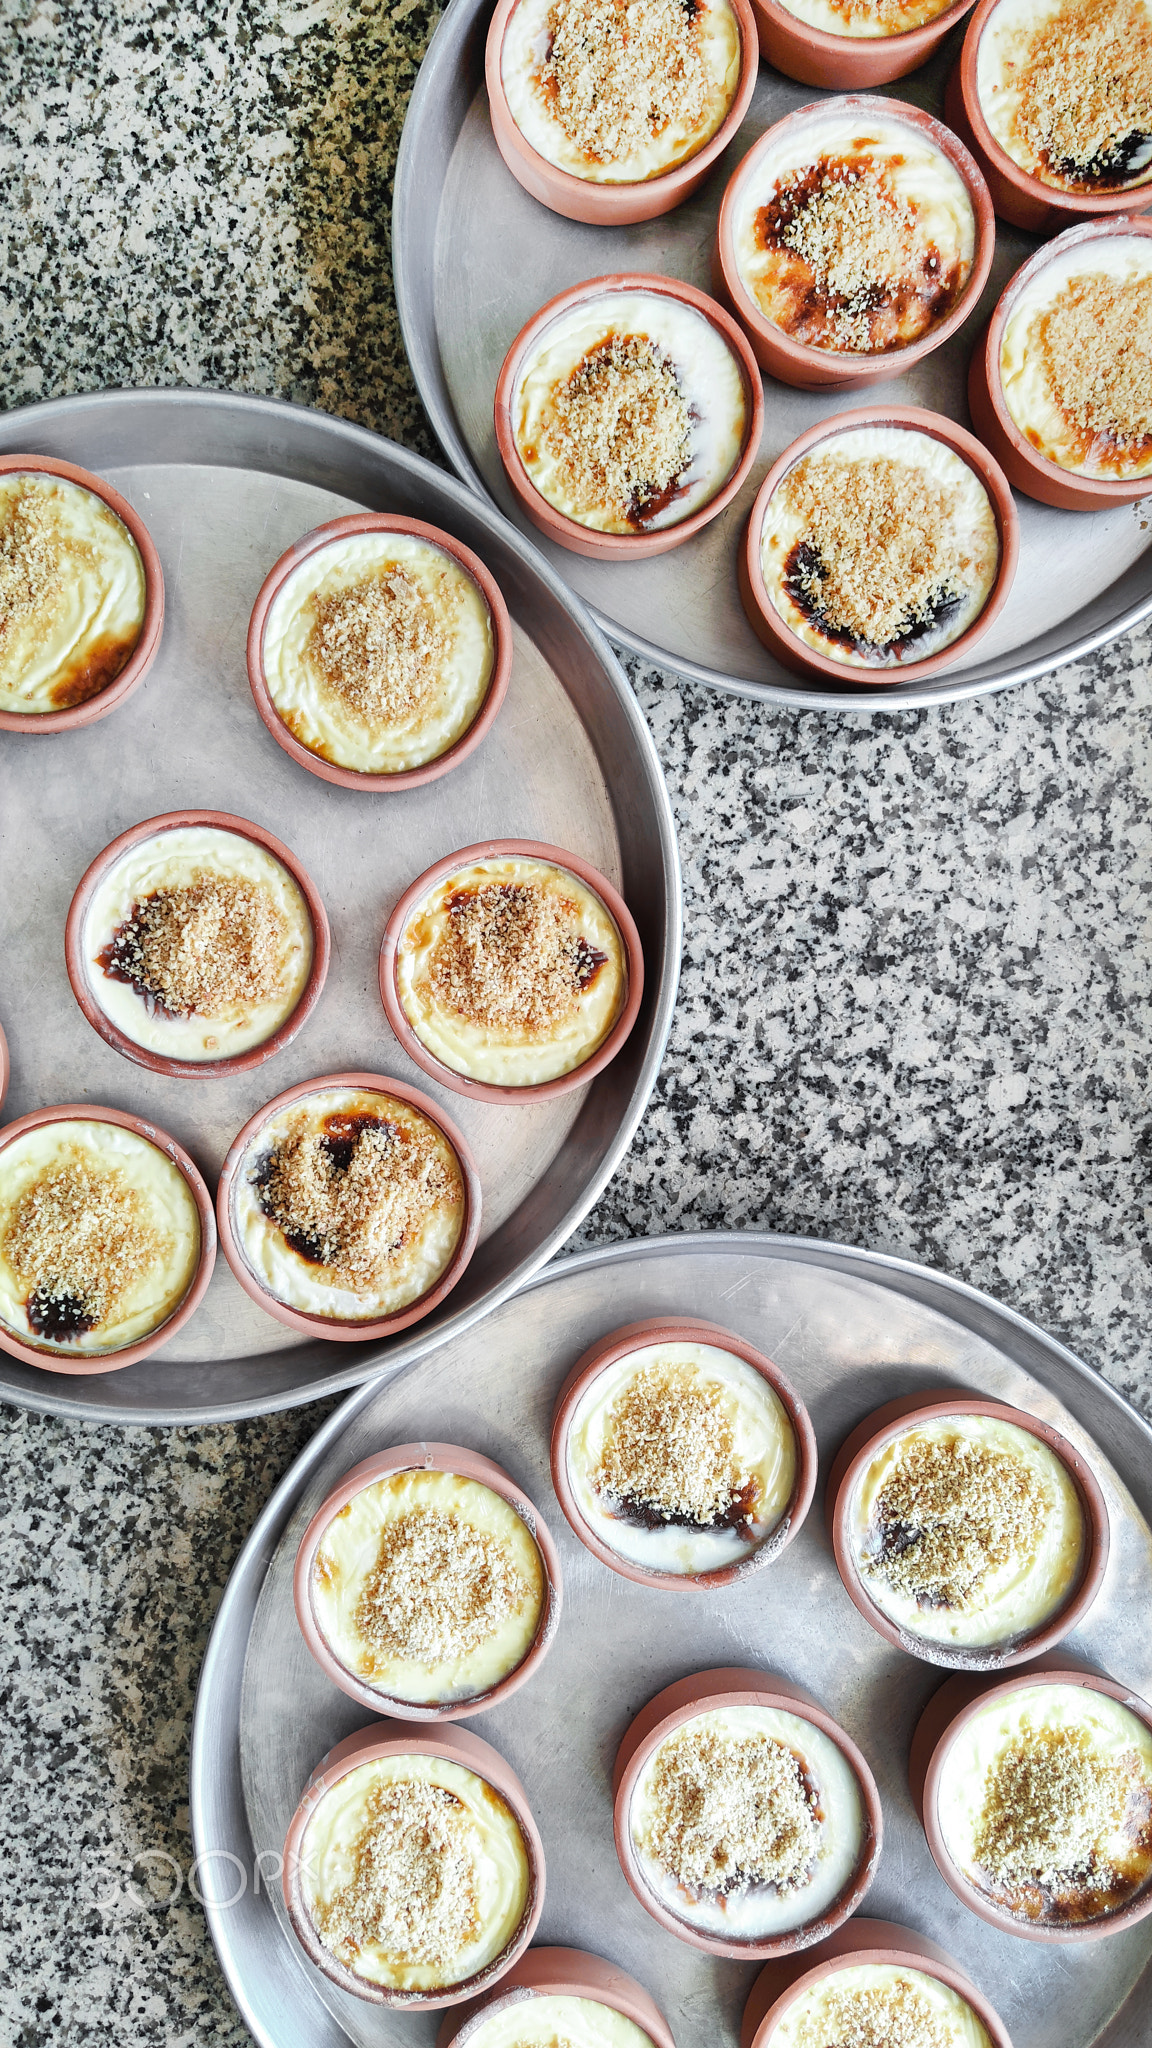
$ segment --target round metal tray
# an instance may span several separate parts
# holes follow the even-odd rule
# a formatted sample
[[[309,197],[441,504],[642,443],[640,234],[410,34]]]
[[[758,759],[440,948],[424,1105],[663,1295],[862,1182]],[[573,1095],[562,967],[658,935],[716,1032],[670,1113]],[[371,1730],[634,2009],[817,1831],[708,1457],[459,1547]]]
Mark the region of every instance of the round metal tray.
[[[86,729],[47,737],[0,734],[0,817],[5,825],[0,925],[0,1013],[13,1053],[8,1118],[45,1104],[83,1099],[144,1114],[184,1142],[213,1186],[229,1143],[253,1112],[284,1088],[315,1075],[354,1069],[383,1072],[434,1094],[463,1129],[479,1164],[485,1205],[481,1244],[459,1285],[427,1319],[384,1343],[346,1345],[293,1336],[244,1294],[221,1256],[206,1301],[168,1347],[120,1372],[68,1379],[0,1355],[0,1397],[45,1412],[139,1423],[219,1420],[286,1407],[408,1365],[497,1305],[558,1249],[595,1201],[629,1144],[651,1091],[672,1016],[681,944],[680,880],[672,814],[652,739],[612,653],[556,575],[498,514],[432,465],[355,425],[267,399],[202,392],[144,391],[64,399],[0,417],[0,448],[63,456],[110,478],[146,519],[161,554],[168,594],[163,643],[150,677],[122,709]],[[288,544],[321,522],[363,508],[411,514],[448,530],[485,560],[507,599],[516,633],[512,683],[493,730],[466,763],[428,786],[382,796],[338,789],[293,763],[269,736],[251,701],[244,653],[249,614],[265,574]],[[73,890],[92,857],[126,826],[183,805],[221,809],[262,823],[292,846],[317,884],[333,925],[333,957],[322,1001],[296,1040],[265,1066],[233,1077],[183,1081],[153,1075],[112,1051],[85,1022],[65,977],[64,923]],[[440,856],[486,837],[537,838],[582,854],[619,886],[639,924],[647,969],[642,1011],[623,1052],[585,1087],[546,1104],[494,1108],[442,1090],[409,1062],[388,1026],[379,1000],[376,959],[388,911],[410,880]]]
[[[399,1382],[363,1389],[330,1418],[273,1496],[238,1558],[205,1656],[194,1722],[190,1791],[197,1880],[222,1965],[246,2022],[264,2048],[431,2048],[437,2019],[371,2007],[334,1988],[307,1961],[287,1928],[275,1877],[287,1824],[312,1767],[333,1743],[373,1718],[336,1690],[307,1653],[293,1613],[291,1577],[296,1545],[316,1506],[347,1469],[382,1446],[431,1436],[477,1448],[507,1468],[543,1512],[561,1550],[566,1602],[556,1642],[530,1683],[471,1725],[506,1756],[523,1780],[546,1846],[547,1890],[539,1938],[599,1951],[633,1973],[657,1995],[680,2048],[734,2048],[753,1968],[708,1957],[659,1929],[631,1894],[614,1858],[610,1780],[616,1746],[634,1714],[663,1684],[700,1668],[746,1663],[779,1671],[811,1688],[860,1743],[881,1784],[886,1839],[877,1880],[863,1910],[919,1928],[952,1952],[999,2009],[1018,2048],[1146,2048],[1151,1921],[1087,1948],[1054,1948],[1005,1936],[969,1914],[935,1870],[911,1805],[906,1770],[909,1738],[920,1708],[946,1675],[893,1649],[858,1615],[837,1578],[818,1499],[799,1537],[770,1568],[710,1597],[638,1587],[601,1566],[573,1537],[552,1495],[548,1451],[552,1404],[569,1367],[595,1337],[639,1317],[690,1310],[753,1340],[790,1375],[812,1412],[825,1476],[834,1451],[856,1421],[890,1396],[944,1384],[971,1386],[1056,1423],[1090,1459],[1109,1499],[1114,1550],[1103,1594],[1071,1644],[1146,1695],[1151,1691],[1152,1431],[1103,1381],[1042,1332],[970,1288],[896,1259],[795,1238],[728,1232],[625,1243],[559,1261],[503,1308]]]
[[[741,607],[736,582],[736,548],[754,496],[771,462],[801,431],[826,415],[872,403],[919,404],[968,422],[964,382],[973,345],[1005,282],[1037,245],[1036,239],[998,221],[996,256],[981,307],[949,342],[899,378],[840,396],[797,391],[766,378],[766,420],[758,463],[732,505],[693,540],[666,555],[638,563],[586,559],[544,540],[515,504],[497,452],[491,411],[497,375],[506,350],[528,317],[558,291],[587,277],[628,270],[672,275],[710,292],[710,251],[725,182],[753,142],[773,121],[823,96],[762,66],[750,114],[698,195],[668,215],[634,227],[598,228],[563,220],[529,197],[506,169],[493,140],[483,79],[483,53],[491,0],[451,0],[423,61],[402,135],[394,197],[394,275],[404,340],[418,387],[439,440],[459,476],[494,499],[539,546],[619,644],[650,661],[720,688],[774,703],[869,711],[938,704],[990,692],[1040,676],[1107,643],[1152,614],[1152,550],[1141,505],[1087,515],[1061,512],[1020,497],[1021,563],[1007,606],[980,646],[979,660],[923,682],[835,685],[800,679],[778,665],[754,636]],[[944,84],[962,37],[962,28],[933,62],[885,91],[941,115]]]

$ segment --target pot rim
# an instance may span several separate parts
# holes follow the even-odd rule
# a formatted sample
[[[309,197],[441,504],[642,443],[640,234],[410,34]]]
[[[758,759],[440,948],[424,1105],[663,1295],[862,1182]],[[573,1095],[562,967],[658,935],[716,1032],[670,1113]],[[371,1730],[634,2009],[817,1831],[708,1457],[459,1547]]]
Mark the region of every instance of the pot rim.
[[[896,1923],[857,1916],[826,1944],[819,1960],[814,1950],[786,1987],[780,1991],[749,2035],[744,2048],[771,2048],[771,2036],[791,2007],[817,1983],[844,1970],[861,1967],[892,1967],[914,1971],[939,1980],[968,2003],[990,2038],[991,2048],[1013,2048],[1006,2027],[989,2001],[949,1954],[928,1938]],[[752,2008],[758,1986],[754,1986],[747,2007]]]
[[[528,1950],[491,1991],[462,2013],[449,2015],[442,2024],[436,2048],[467,2048],[481,2027],[510,2003],[518,2004],[537,1996],[569,1996],[588,1999],[616,2010],[642,2028],[656,2048],[676,2048],[666,2018],[644,1987],[624,1970],[591,1952],[565,1946],[542,1945]]]

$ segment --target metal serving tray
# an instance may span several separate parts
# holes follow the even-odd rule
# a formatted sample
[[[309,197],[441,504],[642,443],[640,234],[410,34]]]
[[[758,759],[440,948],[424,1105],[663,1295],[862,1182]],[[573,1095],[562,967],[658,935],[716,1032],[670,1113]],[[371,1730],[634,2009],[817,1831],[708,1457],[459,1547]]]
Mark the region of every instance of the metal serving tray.
[[[805,428],[826,415],[872,403],[917,404],[968,422],[964,383],[972,347],[1005,282],[1037,245],[1036,239],[997,221],[997,252],[981,308],[948,343],[899,378],[838,396],[797,391],[766,378],[766,421],[759,460],[736,500],[695,539],[666,555],[636,563],[586,559],[543,539],[515,504],[498,456],[491,413],[497,375],[507,348],[529,316],[558,291],[585,278],[626,270],[668,274],[708,291],[712,237],[725,183],[754,140],[777,119],[823,96],[762,66],[750,115],[698,194],[679,209],[644,225],[608,228],[569,223],[528,196],[506,168],[493,141],[483,80],[483,53],[492,0],[451,0],[421,67],[402,136],[394,199],[394,272],[404,340],[422,399],[449,460],[463,480],[492,497],[537,543],[617,642],[648,660],[723,689],[775,703],[867,711],[950,702],[1027,681],[1091,652],[1152,615],[1152,547],[1140,505],[1091,514],[1061,512],[1020,497],[1021,557],[1013,592],[973,663],[921,682],[839,686],[795,677],[776,663],[752,633],[738,599],[736,548],[754,496],[771,462]],[[960,29],[938,59],[885,91],[942,115],[944,83],[963,34]]]
[[[945,1885],[930,1858],[906,1788],[907,1743],[921,1706],[946,1675],[891,1648],[864,1622],[840,1586],[822,1524],[821,1491],[800,1537],[766,1572],[712,1596],[639,1588],[601,1566],[573,1537],[552,1495],[548,1458],[550,1417],[559,1383],[592,1339],[639,1316],[691,1311],[760,1344],[793,1379],[813,1414],[824,1474],[842,1437],[870,1408],[899,1393],[945,1384],[971,1386],[1053,1421],[1089,1456],[1109,1499],[1115,1545],[1105,1590],[1073,1646],[1146,1695],[1151,1689],[1152,1431],[1106,1384],[1053,1340],[975,1290],[903,1261],[797,1238],[731,1233],[637,1241],[560,1260],[508,1304],[401,1380],[359,1391],[329,1420],[274,1494],[238,1558],[205,1656],[192,1735],[191,1796],[197,1879],[223,1969],[246,2022],[263,2048],[430,2048],[437,2019],[373,2008],[336,1989],[308,1964],[287,1928],[274,1874],[289,1819],[313,1766],[334,1742],[372,1719],[327,1681],[306,1650],[293,1614],[291,1580],[296,1545],[316,1506],[346,1470],[380,1446],[427,1437],[463,1443],[491,1455],[514,1475],[544,1514],[561,1550],[566,1601],[557,1640],[537,1675],[505,1704],[470,1724],[509,1758],[525,1785],[546,1846],[547,1893],[539,1938],[600,1951],[640,1978],[659,1998],[680,2048],[734,2048],[753,1968],[708,1957],[659,1929],[630,1893],[613,1854],[610,1775],[617,1744],[636,1710],[672,1678],[712,1666],[751,1663],[807,1684],[860,1742],[880,1781],[886,1839],[878,1878],[862,1910],[922,1929],[958,1958],[1004,2016],[1017,2048],[1140,2048],[1149,2041],[1146,2007],[1152,1920],[1088,1947],[1049,1948],[1003,1935],[972,1916]]]
[[[255,1109],[286,1087],[315,1075],[360,1068],[411,1081],[443,1102],[474,1148],[484,1191],[483,1239],[460,1284],[428,1318],[386,1342],[352,1345],[296,1337],[247,1298],[220,1256],[208,1296],[188,1325],[158,1354],[116,1373],[64,1378],[0,1354],[0,1396],[41,1411],[138,1423],[218,1420],[287,1407],[411,1363],[500,1303],[561,1245],[595,1201],[627,1147],[649,1097],[672,1017],[681,943],[679,866],[671,811],[653,741],[615,660],[582,608],[533,548],[477,497],[425,461],[357,426],[280,402],[207,392],[143,391],[64,399],[0,417],[0,448],[63,456],[111,479],[145,517],[161,554],[168,596],[163,642],[152,674],[123,708],[87,729],[46,737],[0,734],[0,1013],[13,1053],[8,1119],[43,1104],[86,1099],[150,1116],[186,1144],[213,1187],[228,1144]],[[411,514],[445,528],[477,552],[498,580],[514,619],[515,657],[509,692],[491,734],[462,766],[427,786],[385,796],[339,789],[298,767],[272,740],[252,705],[244,655],[249,613],[265,574],[289,543],[323,521],[364,508]],[[64,969],[64,917],[88,862],[126,826],[182,805],[219,808],[269,827],[294,849],[318,885],[333,926],[333,957],[321,1003],[294,1043],[264,1066],[236,1077],[186,1081],[154,1076],[115,1053],[84,1021]],[[621,1054],[585,1088],[533,1107],[489,1107],[440,1089],[408,1061],[387,1024],[378,995],[377,956],[387,914],[405,886],[436,858],[488,836],[537,838],[586,856],[621,888],[639,924],[647,972],[641,1017]]]

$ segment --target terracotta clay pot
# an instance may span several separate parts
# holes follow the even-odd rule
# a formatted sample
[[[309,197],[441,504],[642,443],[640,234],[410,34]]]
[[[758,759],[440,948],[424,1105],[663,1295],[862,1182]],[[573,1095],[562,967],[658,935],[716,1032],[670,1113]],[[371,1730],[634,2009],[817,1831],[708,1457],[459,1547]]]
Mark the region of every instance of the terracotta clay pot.
[[[371,1457],[348,1472],[318,1510],[304,1534],[297,1553],[293,1589],[298,1623],[310,1652],[332,1682],[361,1705],[404,1721],[439,1723],[473,1716],[502,1703],[534,1674],[553,1641],[561,1614],[562,1588],[559,1554],[537,1508],[501,1467],[479,1453],[458,1446],[429,1442],[397,1446]],[[322,1631],[312,1599],[313,1568],[317,1551],[328,1526],[360,1492],[381,1480],[406,1471],[449,1472],[485,1486],[509,1504],[519,1516],[534,1541],[543,1568],[544,1584],[540,1615],[535,1635],[521,1663],[488,1690],[445,1704],[420,1704],[392,1696],[352,1672],[334,1653]]]
[[[1152,238],[1152,221],[1115,216],[1105,221],[1079,223],[1038,250],[1016,273],[1005,288],[974,351],[969,369],[968,394],[973,425],[1016,489],[1035,499],[1068,511],[1095,510],[1140,499],[1152,492],[1152,474],[1120,480],[1076,475],[1040,454],[1013,420],[1006,403],[1001,377],[1001,351],[1006,327],[1022,290],[1053,260],[1071,248],[1120,235]]]
[[[461,763],[479,744],[493,724],[505,697],[512,666],[512,629],[507,607],[495,579],[476,555],[449,534],[422,521],[391,515],[368,513],[343,517],[322,525],[301,538],[279,558],[264,581],[253,609],[248,632],[247,659],[249,682],[258,713],[277,744],[303,768],[332,784],[364,792],[394,792],[432,782]],[[384,533],[410,536],[439,548],[471,577],[484,599],[492,625],[493,669],[486,694],[474,719],[460,738],[440,755],[416,767],[394,773],[365,773],[327,761],[298,740],[283,720],[268,689],[263,660],[263,642],[269,611],[284,582],[312,555],[342,539],[367,533]]]
[[[783,1957],[809,1948],[843,1924],[861,1903],[875,1876],[882,1845],[883,1824],[879,1795],[871,1770],[856,1744],[808,1692],[774,1673],[738,1667],[724,1667],[683,1678],[660,1692],[634,1719],[619,1746],[613,1774],[615,1844],[621,1869],[633,1893],[653,1919],[684,1942],[711,1953],[747,1961]],[[639,1779],[654,1750],[679,1728],[709,1712],[736,1707],[760,1707],[788,1712],[810,1723],[838,1748],[856,1777],[864,1812],[863,1844],[855,1875],[841,1893],[813,1922],[765,1938],[737,1941],[700,1929],[674,1914],[648,1885],[634,1853],[630,1827],[630,1807]]]
[[[968,149],[941,123],[918,108],[896,100],[852,95],[842,100],[818,102],[798,110],[768,129],[743,159],[726,188],[718,218],[714,248],[714,276],[719,275],[726,300],[747,335],[760,368],[786,384],[803,389],[855,389],[898,375],[941,345],[963,324],[978,302],[988,276],[995,245],[995,222],[987,186]],[[838,113],[857,115],[864,130],[870,118],[911,126],[946,157],[964,183],[976,221],[972,270],[950,313],[908,346],[870,355],[819,348],[794,340],[760,310],[743,281],[736,253],[736,225],[747,183],[755,180],[760,163],[788,134],[798,136],[815,117],[822,121]]]
[[[283,1896],[292,1929],[308,1957],[332,1983],[365,2002],[413,2011],[432,2011],[462,2004],[488,1990],[506,1974],[528,1946],[542,1913],[545,1885],[544,1849],[521,1782],[494,1747],[463,1728],[419,1730],[394,1720],[382,1719],[352,1734],[329,1751],[314,1770],[289,1827],[283,1851]],[[528,1897],[521,1922],[505,1949],[485,1968],[459,1984],[429,1991],[394,1989],[366,1981],[342,1964],[321,1942],[304,1898],[301,1863],[306,1829],[324,1794],[352,1771],[365,1764],[393,1755],[426,1755],[450,1761],[482,1778],[503,1800],[519,1826],[529,1865]]]
[[[951,1677],[930,1699],[914,1732],[909,1757],[909,1786],[932,1855],[943,1878],[967,1908],[985,1922],[1020,1939],[1056,1945],[1080,1944],[1111,1937],[1152,1913],[1152,1885],[1118,1911],[1079,1926],[1035,1924],[1014,1917],[970,1884],[953,1860],[945,1844],[938,1817],[941,1780],[950,1747],[974,1714],[992,1700],[1022,1689],[1056,1684],[1080,1687],[1100,1693],[1122,1704],[1152,1731],[1152,1706],[1080,1658],[1057,1650],[1015,1670],[1010,1678]]]
[[[66,965],[72,991],[87,1021],[112,1048],[143,1068],[173,1078],[206,1080],[248,1071],[270,1060],[296,1037],[320,998],[330,958],[330,932],[324,905],[314,884],[291,850],[269,832],[247,820],[214,810],[179,810],[147,820],[122,833],[95,858],[82,877],[71,902],[65,930]],[[215,1061],[197,1062],[166,1056],[136,1043],[118,1028],[102,1007],[87,968],[83,932],[94,893],[111,868],[135,845],[166,831],[187,827],[207,827],[247,838],[265,850],[288,871],[304,899],[312,927],[312,966],[297,1004],[285,1021],[265,1040],[243,1052]]]
[[[770,2048],[775,2030],[798,1999],[835,1974],[862,1966],[886,1966],[917,1971],[938,1980],[967,2001],[983,2026],[993,2048],[1013,2048],[1005,2026],[978,1988],[963,1974],[953,1959],[932,1941],[917,1932],[892,1922],[855,1917],[827,1940],[801,1956],[767,1964],[755,1981],[744,2011],[739,2048]]]
[[[505,39],[519,0],[500,0],[491,19],[486,45],[485,76],[494,138],[504,162],[522,187],[551,211],[581,223],[617,226],[645,221],[669,212],[696,192],[745,119],[754,92],[759,66],[757,27],[750,0],[729,0],[740,33],[741,65],[735,96],[724,121],[709,140],[691,157],[650,179],[629,183],[609,183],[583,179],[552,164],[529,143],[510,112],[502,78],[502,56]]]
[[[624,900],[608,879],[583,859],[563,849],[532,840],[489,840],[458,850],[435,863],[411,883],[390,913],[382,941],[379,962],[379,989],[387,1019],[402,1048],[419,1067],[446,1088],[479,1102],[526,1105],[550,1099],[584,1085],[604,1069],[621,1049],[636,1022],[643,993],[644,961],[638,930]],[[528,1086],[509,1086],[475,1080],[448,1067],[429,1051],[412,1027],[401,1003],[397,981],[397,951],[405,927],[433,889],[447,876],[484,860],[516,857],[548,863],[571,873],[601,900],[617,927],[625,956],[626,987],[623,1008],[608,1035],[582,1064],[555,1079]]]
[[[836,91],[867,91],[907,75],[926,63],[970,8],[973,0],[958,0],[922,26],[889,37],[856,37],[828,33],[804,22],[776,0],[750,0],[758,27],[761,55],[780,72],[798,82]]]
[[[118,1371],[162,1348],[191,1318],[207,1290],[215,1264],[217,1235],[211,1195],[192,1158],[174,1138],[148,1120],[110,1108],[84,1103],[46,1107],[13,1120],[0,1134],[0,1152],[27,1131],[58,1122],[77,1121],[112,1124],[131,1131],[155,1146],[181,1174],[195,1202],[200,1232],[200,1253],[192,1281],[182,1301],[166,1321],[148,1335],[117,1350],[87,1357],[61,1355],[24,1343],[0,1323],[0,1348],[23,1362],[52,1373],[73,1376],[90,1376]]]
[[[897,1647],[926,1662],[963,1670],[1001,1670],[1026,1662],[1063,1639],[1083,1621],[1103,1585],[1111,1545],[1108,1510],[1100,1485],[1085,1458],[1055,1428],[1022,1410],[963,1391],[944,1396],[936,1391],[903,1397],[885,1404],[866,1417],[842,1444],[829,1473],[826,1496],[826,1521],[840,1576],[853,1603],[878,1634]],[[1085,1544],[1079,1575],[1064,1605],[1046,1624],[1004,1645],[959,1649],[905,1633],[873,1602],[856,1566],[852,1526],[853,1501],[866,1469],[893,1438],[915,1424],[964,1415],[987,1416],[1013,1425],[1040,1440],[1061,1462],[1077,1490],[1083,1517]]]
[[[381,1075],[354,1071],[313,1078],[282,1092],[256,1112],[232,1141],[222,1167],[217,1195],[217,1212],[222,1250],[235,1278],[258,1306],[294,1331],[336,1342],[374,1341],[392,1334],[427,1316],[459,1281],[477,1246],[481,1217],[481,1186],[474,1158],[462,1134],[437,1104],[415,1088]],[[233,1196],[242,1161],[268,1121],[283,1109],[314,1094],[339,1089],[379,1091],[413,1107],[437,1127],[457,1155],[463,1188],[465,1212],[458,1243],[442,1275],[426,1293],[396,1313],[373,1321],[344,1320],[301,1312],[276,1299],[251,1270],[235,1231],[232,1214]]]
[[[145,581],[145,607],[138,640],[124,667],[106,687],[82,703],[53,712],[24,714],[0,710],[0,731],[41,735],[87,726],[117,710],[144,680],[158,653],[164,618],[164,582],[159,556],[145,524],[131,505],[107,481],[73,464],[40,455],[12,454],[0,456],[0,476],[23,472],[48,474],[80,486],[102,499],[130,532],[142,562]]]
[[[924,409],[874,406],[837,414],[809,428],[788,447],[771,467],[755,500],[740,545],[737,564],[739,590],[746,615],[760,640],[782,664],[797,674],[845,683],[872,685],[881,690],[887,684],[923,680],[968,658],[1004,607],[1015,575],[1019,552],[1019,522],[1008,481],[981,442],[952,420]],[[762,531],[770,499],[793,465],[824,441],[866,425],[909,428],[928,434],[961,456],[976,473],[987,490],[996,518],[1000,544],[1000,564],[985,606],[967,630],[949,645],[924,659],[881,669],[851,665],[820,654],[794,635],[774,607],[764,582],[759,559]]]
[[[679,280],[641,273],[622,273],[587,280],[560,293],[540,308],[523,327],[506,354],[496,386],[494,416],[497,443],[508,480],[523,511],[548,538],[578,554],[591,557],[639,560],[678,548],[715,518],[736,496],[753,466],[761,438],[764,414],[763,388],[755,357],[740,327],[723,308],[703,293]],[[739,365],[745,389],[745,430],[741,456],[729,478],[711,499],[678,523],[652,531],[624,534],[595,531],[557,510],[534,486],[521,460],[515,441],[513,404],[520,368],[531,345],[553,320],[589,298],[634,292],[651,293],[678,300],[706,318],[719,332]]]
[[[565,1996],[591,2001],[619,2012],[647,2034],[654,2048],[676,2048],[671,2031],[655,2002],[637,1981],[606,1960],[580,1950],[560,1947],[531,1948],[483,1998],[444,2018],[437,2039],[437,2048],[468,2048],[484,2024],[513,2005],[519,2010],[537,1996]]]
[[[562,1386],[554,1411],[551,1440],[551,1471],[557,1498],[574,1533],[590,1552],[620,1576],[637,1583],[670,1590],[712,1590],[745,1578],[775,1560],[800,1530],[812,1501],[817,1475],[817,1447],[807,1410],[784,1373],[748,1342],[724,1328],[698,1319],[666,1316],[632,1323],[598,1340],[578,1360]],[[568,1437],[582,1398],[599,1374],[629,1354],[658,1344],[697,1343],[724,1350],[747,1364],[768,1383],[786,1411],[795,1439],[796,1471],[791,1497],[777,1526],[756,1549],[735,1563],[705,1573],[687,1574],[649,1570],[613,1551],[584,1517],[569,1475]]]

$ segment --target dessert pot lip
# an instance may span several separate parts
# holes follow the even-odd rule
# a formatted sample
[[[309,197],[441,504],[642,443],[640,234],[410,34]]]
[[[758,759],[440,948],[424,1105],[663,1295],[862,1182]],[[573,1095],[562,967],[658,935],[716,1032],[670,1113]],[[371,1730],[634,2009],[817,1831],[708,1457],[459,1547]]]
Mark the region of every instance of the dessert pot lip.
[[[796,76],[799,83],[817,83],[838,91],[863,90],[902,78],[921,66],[971,8],[974,0],[953,0],[929,21],[880,39],[839,35],[807,23],[778,0],[755,0],[756,11],[770,26],[773,48],[764,54],[789,76]],[[807,68],[819,67],[820,80],[786,71],[779,57],[798,57]],[[889,54],[896,59],[891,66],[884,60]]]
[[[419,519],[384,513],[360,513],[325,522],[294,541],[271,567],[255,600],[247,635],[247,672],[254,704],[269,733],[286,754],[305,770],[336,786],[368,794],[395,793],[432,782],[462,763],[488,735],[503,703],[512,671],[513,643],[510,613],[498,583],[479,556],[448,532]],[[272,699],[264,662],[264,639],[272,604],[290,576],[308,560],[343,539],[371,533],[411,536],[447,553],[477,586],[488,610],[493,639],[493,666],[486,693],[470,725],[442,754],[419,766],[389,774],[356,771],[325,760],[306,746],[290,731]]]
[[[980,1989],[969,1978],[952,1956],[933,1940],[895,1922],[856,1916],[827,1940],[810,1951],[768,1967],[754,1985],[746,2003],[741,2038],[742,2048],[771,2048],[776,2028],[800,1998],[842,1971],[864,1967],[888,1967],[916,1971],[935,1978],[968,2002],[989,2036],[991,2048],[1013,2048],[1005,2025]]]
[[[618,1966],[591,1952],[563,1946],[541,1945],[529,1949],[490,1992],[462,2010],[449,2015],[442,2024],[435,2048],[468,2048],[485,2024],[505,2008],[510,1997],[518,2004],[526,1997],[564,1996],[586,1999],[610,2007],[630,2019],[646,2033],[655,2048],[676,2048],[666,2019],[645,1987]]]

